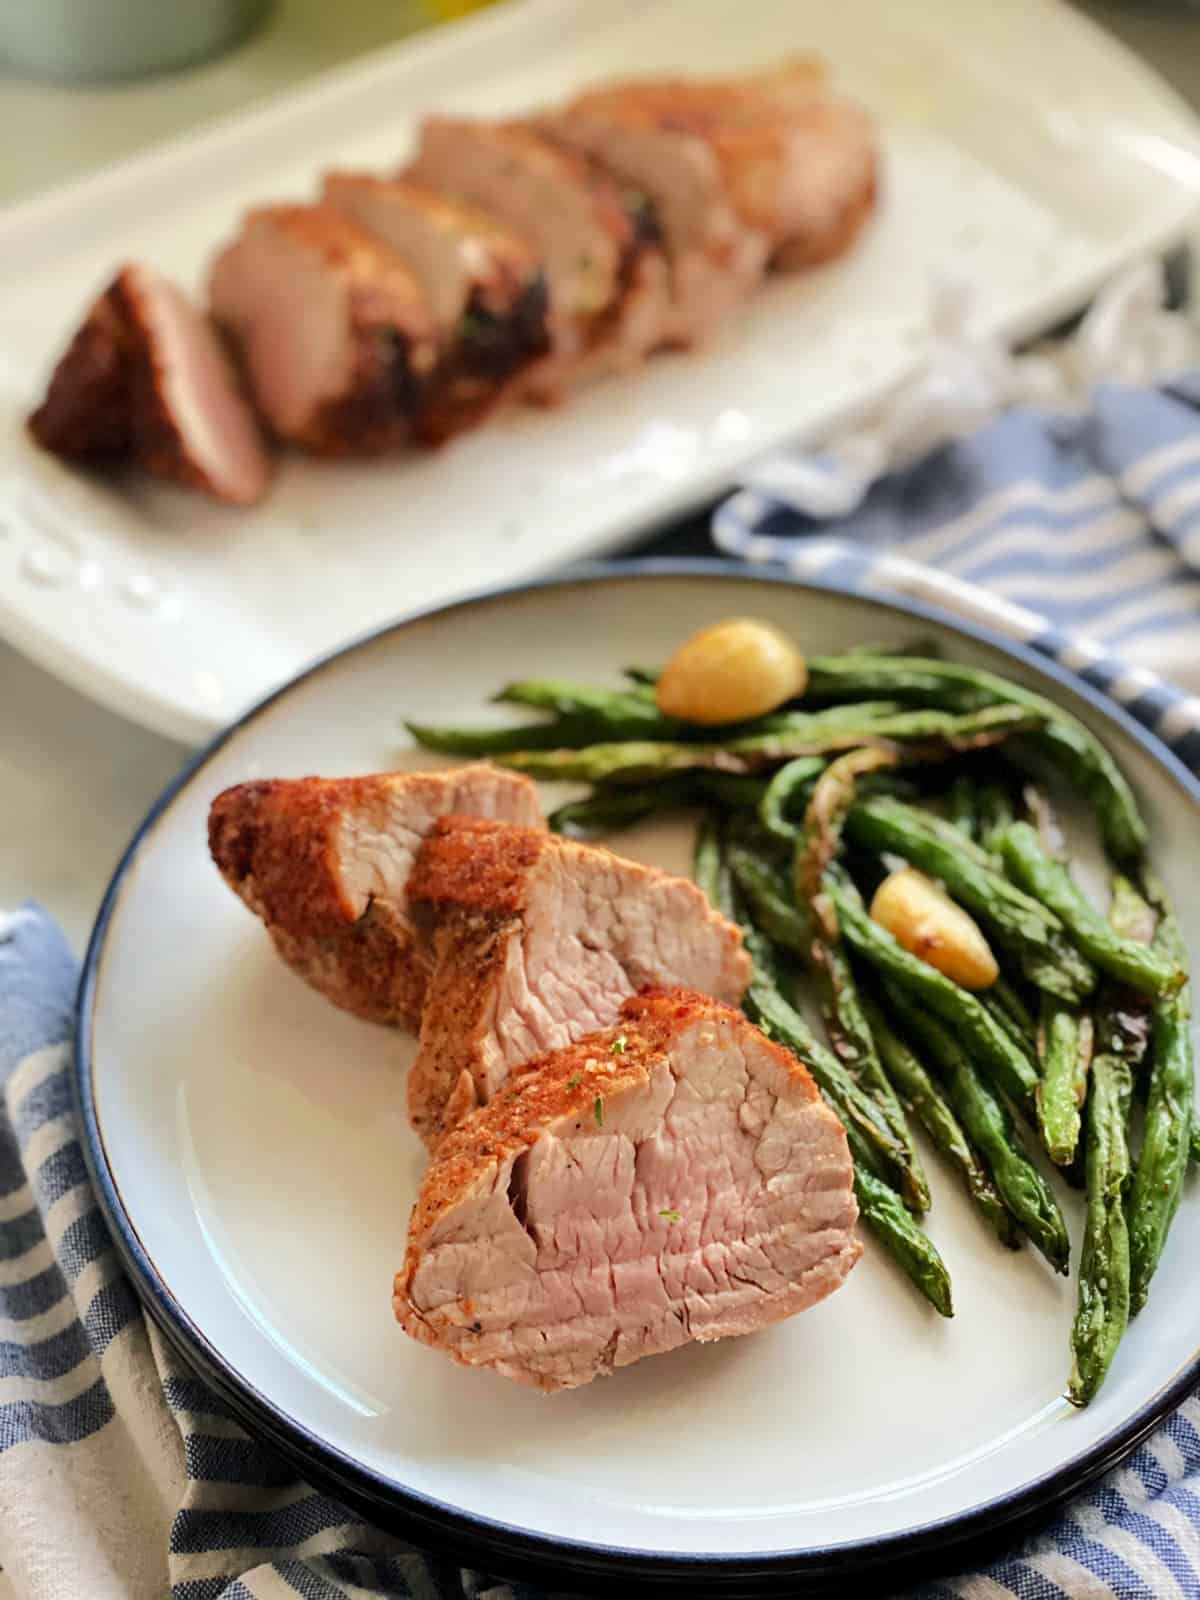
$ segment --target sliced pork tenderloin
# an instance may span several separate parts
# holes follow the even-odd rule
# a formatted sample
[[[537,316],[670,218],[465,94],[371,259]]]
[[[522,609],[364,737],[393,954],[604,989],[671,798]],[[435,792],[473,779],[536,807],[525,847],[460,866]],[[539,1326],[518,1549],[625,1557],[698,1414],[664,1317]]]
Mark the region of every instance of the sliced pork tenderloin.
[[[629,147],[649,161],[653,149],[690,145],[698,167],[701,149],[707,151],[719,189],[745,227],[766,237],[773,265],[794,269],[827,261],[847,249],[874,206],[877,188],[877,144],[872,120],[858,107],[830,92],[820,64],[803,59],[776,70],[739,79],[646,79],[590,91],[577,98],[562,120],[564,129],[578,123],[577,140],[592,148],[597,123],[609,126],[614,143],[607,160],[629,160]],[[682,228],[679,206],[670,208],[670,195],[656,198],[664,217]]]
[[[880,181],[880,152],[876,124],[862,107],[831,91],[823,64],[803,58],[746,81],[740,114],[731,108],[718,147],[744,215],[759,217],[772,238],[772,268],[783,271],[803,270],[837,258],[848,251],[877,207]],[[772,110],[760,117],[755,108],[762,96]]]
[[[271,207],[250,213],[240,236],[216,259],[209,282],[213,313],[237,341],[258,407],[277,436],[324,456],[384,453],[409,443],[440,351],[435,318],[419,278],[396,251],[331,205]]]
[[[839,1287],[859,1257],[852,1166],[842,1125],[821,1099],[806,1068],[735,1011],[695,993],[675,989],[649,992],[626,1002],[617,1023],[512,1075],[493,1101],[449,1133],[435,1154],[411,1217],[405,1264],[394,1282],[394,1311],[406,1333],[469,1366],[483,1367],[547,1392],[577,1387],[651,1354],[759,1330],[814,1305]]]
[[[144,263],[124,266],[90,311],[54,371],[43,402],[29,419],[30,434],[43,448],[68,460],[98,466],[133,462],[156,476],[206,491],[217,498],[244,505],[255,503],[268,489],[273,471],[255,417],[242,393],[238,375],[211,322],[171,283]]]
[[[739,929],[715,912],[695,884],[597,848],[519,826],[449,816],[434,824],[417,854],[407,889],[411,915],[430,941],[430,965],[418,1054],[409,1075],[409,1110],[413,1126],[430,1147],[476,1106],[491,1101],[511,1072],[532,1058],[567,1045],[615,1020],[625,1000],[648,985],[679,983],[727,1002],[739,1002],[751,976]]]
[[[538,368],[527,387],[534,398],[555,399],[564,385],[612,366],[629,365],[661,343],[667,306],[665,264],[643,199],[630,194],[592,161],[547,140],[529,125],[431,117],[423,124],[418,150],[407,177],[483,208],[530,240],[542,259],[549,291],[553,342],[551,357]]]
[[[311,777],[246,783],[223,791],[212,803],[209,821],[210,853],[226,881],[265,924],[280,956],[306,981],[338,1005],[371,1021],[418,1028],[428,975],[428,954],[412,923],[406,889],[419,844],[438,818],[453,812],[507,820],[532,829],[542,824],[537,790],[527,779],[480,763],[448,770],[332,779]]]
[[[422,435],[432,443],[475,424],[516,392],[523,374],[550,351],[548,289],[537,252],[524,237],[476,207],[447,197],[421,184],[394,178],[338,173],[326,178],[322,197],[401,254],[420,279],[437,324],[441,355],[417,423]]]
[[[647,198],[661,233],[669,266],[669,307],[661,326],[661,342],[688,349],[713,337],[726,317],[761,281],[770,250],[768,235],[742,221],[728,192],[719,159],[707,141],[690,130],[664,125],[632,96],[622,92],[585,94],[564,111],[537,118],[536,125],[546,140],[596,161]]]

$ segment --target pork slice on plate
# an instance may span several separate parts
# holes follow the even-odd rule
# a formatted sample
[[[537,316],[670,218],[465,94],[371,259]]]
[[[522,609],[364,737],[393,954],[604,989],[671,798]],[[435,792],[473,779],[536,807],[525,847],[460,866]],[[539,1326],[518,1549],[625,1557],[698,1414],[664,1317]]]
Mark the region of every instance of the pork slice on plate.
[[[223,791],[212,803],[209,821],[210,853],[226,881],[265,924],[280,956],[304,979],[338,1005],[369,1020],[418,1028],[428,973],[426,947],[413,925],[406,886],[419,844],[439,817],[454,813],[507,820],[534,829],[543,823],[536,787],[526,779],[480,763],[449,770],[328,779],[312,777],[246,783]]]
[[[874,206],[877,188],[877,140],[873,122],[861,108],[830,92],[821,64],[804,59],[758,75],[726,80],[680,79],[640,80],[583,95],[569,114],[694,138],[709,148],[719,169],[723,189],[743,223],[768,237],[773,265],[794,269],[826,261],[846,251]]]
[[[614,1027],[593,1034],[512,1076],[491,1103],[450,1132],[434,1155],[411,1218],[405,1264],[394,1282],[394,1311],[406,1333],[469,1366],[488,1368],[545,1392],[576,1387],[642,1358],[684,1345],[754,1332],[816,1304],[839,1287],[859,1257],[852,1164],[843,1127],[820,1097],[806,1068],[735,1011],[694,992],[668,988],[627,1000]]]
[[[629,364],[661,343],[665,308],[665,268],[642,211],[613,179],[581,156],[547,140],[529,125],[431,117],[423,124],[418,151],[407,176],[484,209],[529,239],[542,259],[550,294],[553,352],[530,386],[531,392],[552,399],[564,385],[609,364]]]
[[[526,238],[473,205],[448,198],[421,184],[394,178],[338,173],[325,178],[323,198],[402,254],[420,279],[437,324],[442,353],[417,423],[422,435],[434,441],[473,425],[515,392],[522,374],[550,351],[548,291],[539,256]]]
[[[603,850],[523,827],[456,817],[437,821],[416,856],[408,888],[411,913],[430,940],[430,968],[418,1053],[409,1077],[409,1106],[412,1125],[430,1146],[474,1107],[491,1100],[514,1068],[614,1022],[625,1000],[647,986],[678,983],[728,1002],[739,1002],[750,980],[750,963],[738,929],[715,911],[695,884]]]
[[[263,497],[273,473],[254,415],[241,391],[237,373],[209,320],[172,284],[147,265],[126,264],[92,308],[55,369],[44,400],[28,421],[31,434],[42,447],[69,460],[97,466],[134,462],[152,474],[196,488],[233,503],[250,504]]]
[[[397,252],[332,206],[275,206],[250,213],[240,236],[216,259],[209,282],[212,311],[237,341],[258,407],[277,436],[319,454],[342,456],[390,451],[409,443],[440,350],[435,319],[420,279]]]

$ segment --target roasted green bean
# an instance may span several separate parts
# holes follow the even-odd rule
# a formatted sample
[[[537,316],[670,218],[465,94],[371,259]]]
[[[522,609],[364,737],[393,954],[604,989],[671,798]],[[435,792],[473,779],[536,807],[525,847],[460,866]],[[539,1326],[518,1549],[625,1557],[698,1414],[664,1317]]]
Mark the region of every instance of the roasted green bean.
[[[1186,983],[1174,995],[1156,1000],[1152,1008],[1151,1065],[1142,1144],[1133,1178],[1129,1210],[1131,1315],[1143,1307],[1173,1219],[1180,1203],[1188,1163],[1194,1104],[1194,1069],[1191,1030],[1190,984]],[[1161,915],[1153,944],[1162,956],[1182,965],[1187,958],[1177,921],[1161,885],[1151,878],[1151,894]]]
[[[1043,1000],[1039,1037],[1039,1051],[1043,1074],[1039,1088],[1039,1119],[1047,1152],[1057,1165],[1069,1167],[1075,1158],[1081,1130],[1081,1110],[1086,1098],[1088,1075],[1093,1049],[1093,1022],[1092,1015],[1047,995]]]
[[[1068,1271],[1069,1241],[1065,1222],[1048,1186],[1022,1147],[1015,1126],[1002,1101],[978,1074],[960,1039],[933,1016],[900,983],[885,983],[888,1002],[909,1036],[919,1039],[942,1075],[952,1105],[967,1134],[989,1168],[990,1175],[1008,1210],[1055,1269],[1063,1274]]]
[[[958,1171],[975,1206],[1002,1243],[1014,1248],[1019,1239],[1014,1222],[988,1173],[968,1141],[941,1088],[928,1073],[918,1057],[893,1029],[879,1006],[864,993],[861,1001],[878,1053],[904,1107],[919,1121],[937,1148]]]
[[[867,716],[862,706],[832,708],[830,712],[793,713],[769,732],[748,735],[718,743],[632,740],[625,742],[590,743],[581,748],[554,748],[542,739],[525,750],[514,750],[508,737],[513,730],[501,730],[503,748],[459,750],[463,753],[496,755],[499,764],[541,779],[632,783],[691,769],[746,773],[769,768],[799,755],[821,755],[861,746],[897,743],[914,746],[916,758],[935,758],[939,753],[988,745],[1036,725],[1036,716],[1019,708],[998,705],[961,716],[941,711],[892,711]],[[431,737],[439,731],[409,726],[415,737],[435,749],[450,748]]]
[[[1145,945],[1122,937],[1086,898],[1064,865],[1044,854],[1035,830],[1028,823],[1014,823],[1000,835],[998,843],[1006,865],[1015,880],[1059,918],[1085,955],[1102,970],[1143,993],[1161,996],[1175,991],[1183,981],[1184,973],[1178,962]]]
[[[997,703],[1020,704],[1041,714],[1040,725],[1030,733],[1030,743],[1054,763],[1064,778],[1087,797],[1097,813],[1106,845],[1115,860],[1136,863],[1147,845],[1147,831],[1125,777],[1105,747],[1084,725],[1041,695],[984,670],[928,658],[853,656],[809,656],[806,701],[849,701],[878,694],[962,712]]]

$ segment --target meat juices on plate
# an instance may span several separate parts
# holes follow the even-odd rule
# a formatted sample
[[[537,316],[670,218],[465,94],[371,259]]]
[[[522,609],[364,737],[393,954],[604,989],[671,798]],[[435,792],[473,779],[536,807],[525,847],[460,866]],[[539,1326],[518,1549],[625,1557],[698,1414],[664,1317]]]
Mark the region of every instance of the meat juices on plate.
[[[394,1286],[394,1312],[407,1333],[467,1365],[488,1368],[544,1392],[572,1388],[654,1353],[758,1330],[816,1304],[840,1286],[859,1256],[853,1171],[844,1131],[800,1063],[732,1009],[686,990],[650,991],[626,1002],[617,1025],[540,1060],[510,1078],[491,1103],[448,1134],[435,1153],[411,1219],[406,1259]]]

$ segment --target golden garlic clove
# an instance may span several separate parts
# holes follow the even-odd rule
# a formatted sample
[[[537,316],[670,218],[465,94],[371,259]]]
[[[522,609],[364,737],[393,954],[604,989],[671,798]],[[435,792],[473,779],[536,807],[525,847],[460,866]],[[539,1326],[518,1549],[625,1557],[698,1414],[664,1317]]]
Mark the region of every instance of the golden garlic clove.
[[[772,624],[740,617],[715,624],[693,635],[672,655],[657,684],[657,706],[664,714],[695,723],[713,726],[750,719],[773,710],[803,693],[808,678],[804,658],[789,638]]]
[[[872,918],[891,933],[902,946],[969,991],[987,988],[999,978],[999,967],[985,937],[972,917],[952,900],[933,881],[914,868],[907,867],[891,873],[877,888],[870,907]]]

